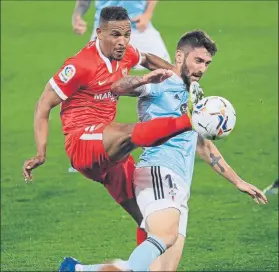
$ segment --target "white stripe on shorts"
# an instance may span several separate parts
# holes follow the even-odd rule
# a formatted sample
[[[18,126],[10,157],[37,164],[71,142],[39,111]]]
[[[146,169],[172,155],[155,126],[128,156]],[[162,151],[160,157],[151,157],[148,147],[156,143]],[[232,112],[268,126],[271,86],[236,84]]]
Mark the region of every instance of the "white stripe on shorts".
[[[80,138],[82,140],[102,140],[102,133],[90,134],[85,134],[87,133],[83,134],[82,134]]]

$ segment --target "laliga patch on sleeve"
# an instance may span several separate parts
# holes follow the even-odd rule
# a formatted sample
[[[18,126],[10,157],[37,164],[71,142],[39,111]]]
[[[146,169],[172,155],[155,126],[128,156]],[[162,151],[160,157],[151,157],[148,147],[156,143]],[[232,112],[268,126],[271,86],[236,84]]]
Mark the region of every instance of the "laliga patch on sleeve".
[[[75,75],[76,71],[75,67],[72,65],[68,65],[66,66],[65,66],[63,70],[59,73],[59,77],[62,82],[66,83]]]

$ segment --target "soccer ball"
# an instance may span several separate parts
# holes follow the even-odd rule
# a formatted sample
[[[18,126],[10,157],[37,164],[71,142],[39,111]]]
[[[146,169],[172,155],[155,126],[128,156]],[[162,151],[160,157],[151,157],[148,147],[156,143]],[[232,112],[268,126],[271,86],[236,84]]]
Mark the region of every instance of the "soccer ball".
[[[206,97],[199,101],[194,108],[192,115],[192,124],[195,131],[202,136],[207,139],[213,140],[217,140],[225,137],[229,135],[234,128],[236,121],[236,114],[234,109],[232,105],[229,101],[222,97],[216,96],[209,96],[211,97]]]

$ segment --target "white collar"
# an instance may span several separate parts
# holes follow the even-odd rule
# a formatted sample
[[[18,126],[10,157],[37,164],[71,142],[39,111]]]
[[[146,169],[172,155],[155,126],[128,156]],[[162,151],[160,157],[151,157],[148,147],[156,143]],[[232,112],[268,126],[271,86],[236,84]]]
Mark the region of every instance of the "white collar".
[[[102,58],[106,65],[109,72],[112,73],[113,71],[111,61],[105,56],[104,55],[101,50],[100,47],[100,42],[98,38],[96,40],[96,47],[99,54],[101,58]],[[116,70],[117,70],[119,65],[117,60],[117,65]]]

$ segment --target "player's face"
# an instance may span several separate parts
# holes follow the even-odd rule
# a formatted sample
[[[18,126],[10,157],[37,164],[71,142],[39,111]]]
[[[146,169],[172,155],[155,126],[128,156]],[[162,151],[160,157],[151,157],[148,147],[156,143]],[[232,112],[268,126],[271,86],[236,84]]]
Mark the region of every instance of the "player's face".
[[[110,21],[100,28],[97,29],[97,34],[100,41],[102,50],[104,55],[109,58],[112,59],[117,60],[121,60],[125,54],[128,43],[129,44],[131,32],[131,24],[129,20],[125,20],[121,21]]]
[[[194,81],[199,81],[205,72],[207,71],[208,67],[212,60],[212,57],[210,53],[203,47],[199,48],[192,48],[188,50],[187,49],[187,53],[184,53],[184,58],[182,62],[181,69],[181,74],[182,78],[184,81],[188,86]]]

